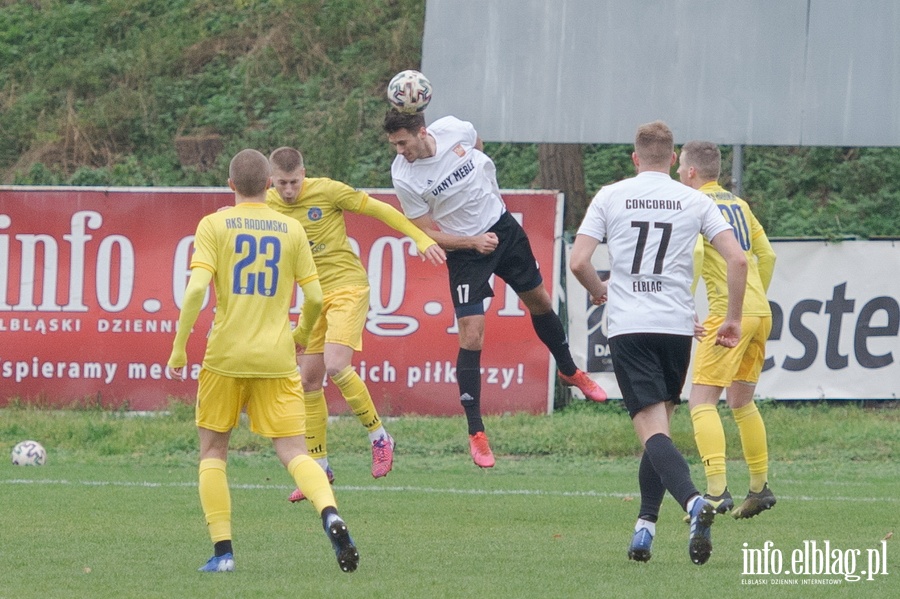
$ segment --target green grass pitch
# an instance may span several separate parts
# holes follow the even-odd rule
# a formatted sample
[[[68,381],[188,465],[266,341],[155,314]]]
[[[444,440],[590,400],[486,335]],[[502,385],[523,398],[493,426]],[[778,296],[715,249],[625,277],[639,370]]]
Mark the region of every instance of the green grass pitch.
[[[196,489],[196,452],[192,422],[182,415],[136,418],[101,411],[57,412],[15,409],[0,411],[0,446],[9,449],[22,438],[40,438],[49,451],[48,465],[30,468],[0,462],[0,598],[109,597],[169,598],[186,597],[549,598],[590,597],[896,597],[900,592],[900,550],[892,536],[898,521],[897,410],[765,408],[772,455],[770,482],[779,499],[775,508],[748,521],[719,516],[713,528],[713,555],[706,566],[694,566],[687,556],[687,529],[681,509],[669,497],[664,504],[650,563],[628,562],[626,551],[639,504],[636,447],[606,452],[600,446],[628,446],[628,419],[614,409],[585,407],[549,417],[515,416],[487,419],[498,460],[494,470],[478,470],[467,456],[462,419],[401,418],[387,422],[398,443],[394,472],[379,481],[371,478],[364,431],[353,420],[342,418],[331,427],[331,458],[339,506],[361,551],[360,567],[354,574],[342,574],[310,503],[292,505],[286,499],[294,486],[266,444],[239,429],[228,470],[232,491],[236,572],[204,575],[195,571],[212,554]],[[842,568],[842,574],[783,574],[811,543],[822,552],[827,540],[831,571]],[[672,433],[691,463],[695,481],[702,487],[702,474],[690,436],[686,410],[679,410]],[[729,485],[737,501],[746,491],[747,473],[736,441],[729,448]],[[851,453],[836,439],[830,451],[821,448],[819,435],[830,432],[869,441],[870,446]],[[759,561],[768,542],[767,566],[782,556],[782,574],[761,574]],[[853,582],[845,577],[865,571],[876,557],[878,573]],[[818,433],[790,434],[814,426]],[[754,572],[746,572],[752,550]]]

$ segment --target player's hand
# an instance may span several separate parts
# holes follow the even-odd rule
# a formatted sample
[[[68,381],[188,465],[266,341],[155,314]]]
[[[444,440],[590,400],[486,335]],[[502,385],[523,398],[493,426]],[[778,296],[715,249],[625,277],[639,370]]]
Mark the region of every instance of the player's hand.
[[[474,249],[479,253],[484,255],[492,253],[497,248],[499,241],[495,233],[491,232],[488,232],[475,238],[475,245]]]
[[[599,284],[598,288],[595,293],[590,293],[590,298],[593,305],[601,305],[605,304],[608,300],[608,283],[601,280]]]
[[[736,347],[741,337],[741,325],[740,321],[732,321],[726,320],[717,331],[716,344],[724,347],[731,348]]]
[[[706,334],[706,330],[703,326],[699,319],[698,315],[694,312],[693,323],[694,332],[693,336],[698,342],[702,342]]]
[[[181,381],[186,381],[186,366],[174,367],[167,365],[166,368],[166,375],[168,379]]]
[[[183,381],[186,379],[186,372],[187,356],[185,351],[178,347],[174,347],[167,362],[166,369],[166,375],[169,379]]]
[[[296,328],[292,332],[292,337],[295,344],[295,352],[298,357],[304,354],[308,345],[311,333],[311,331],[306,330],[300,325],[302,322],[302,312],[301,317]]]
[[[434,265],[442,265],[446,260],[446,254],[442,248],[437,244],[433,244],[426,249],[424,253],[419,254],[422,261],[429,260]]]

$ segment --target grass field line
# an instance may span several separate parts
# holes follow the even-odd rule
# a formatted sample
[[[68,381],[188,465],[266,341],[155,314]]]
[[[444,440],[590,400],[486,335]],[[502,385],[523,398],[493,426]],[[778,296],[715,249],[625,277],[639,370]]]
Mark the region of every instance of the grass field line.
[[[379,486],[335,485],[336,490],[344,492],[390,492],[459,495],[576,497],[603,498],[614,498],[621,499],[638,497],[638,492],[575,491],[530,489],[471,489],[401,486]],[[74,481],[63,479],[19,479],[0,480],[0,484],[21,485],[102,486],[153,488],[197,488],[197,482],[110,481]],[[794,501],[886,502],[897,503],[900,498],[894,497],[875,497],[784,495],[779,494],[779,500]],[[285,485],[239,484],[230,484],[231,490],[277,490],[290,491],[294,487]]]

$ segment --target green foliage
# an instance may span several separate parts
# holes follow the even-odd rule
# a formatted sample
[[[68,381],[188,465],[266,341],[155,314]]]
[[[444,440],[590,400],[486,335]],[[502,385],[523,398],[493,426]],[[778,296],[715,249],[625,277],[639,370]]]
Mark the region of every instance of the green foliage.
[[[394,72],[419,66],[426,3],[422,0],[131,0],[83,1],[0,2],[0,182],[44,185],[189,186],[222,185],[227,177],[227,157],[244,146],[266,151],[288,144],[304,151],[310,176],[329,176],[359,187],[389,187],[392,150],[384,141],[380,126],[385,108],[383,87]],[[749,147],[745,149],[744,197],[751,203],[770,236],[900,236],[900,148],[803,148]],[[539,173],[536,144],[488,143],[486,150],[496,160],[500,185],[505,188],[531,188]],[[629,145],[587,145],[583,156],[588,195],[606,184],[633,175]],[[220,135],[223,153],[208,170],[182,165],[174,147],[178,135]],[[724,148],[723,182],[730,172],[731,148]]]
[[[538,175],[538,157],[537,146],[533,144],[495,143],[485,143],[485,151],[493,160],[497,168],[498,183],[501,189],[526,189],[534,187],[534,182]]]
[[[770,236],[811,236],[831,238],[846,236],[896,236],[900,233],[900,195],[894,183],[900,175],[900,148],[748,148],[745,152],[744,196],[751,204]]]
[[[585,148],[585,172],[586,186],[589,194],[593,194],[603,186],[634,175],[634,166],[631,159],[633,147],[625,145],[594,145]]]
[[[44,164],[40,162],[36,162],[31,165],[27,173],[17,172],[13,181],[15,185],[60,185],[62,182],[60,175],[52,170]]]
[[[251,145],[267,152],[281,145],[296,145],[307,153],[310,174],[346,179],[351,185],[388,186],[390,149],[383,141],[379,126],[384,107],[382,87],[396,70],[418,66],[425,5],[420,0],[332,1],[286,0],[181,1],[115,0],[104,2],[65,2],[50,0],[39,3],[5,3],[0,8],[0,107],[0,128],[6,133],[0,141],[0,172],[7,182],[88,185],[220,185],[226,178],[227,159],[219,160],[208,173],[181,165],[173,151],[177,135],[216,134],[223,138],[226,153]]]

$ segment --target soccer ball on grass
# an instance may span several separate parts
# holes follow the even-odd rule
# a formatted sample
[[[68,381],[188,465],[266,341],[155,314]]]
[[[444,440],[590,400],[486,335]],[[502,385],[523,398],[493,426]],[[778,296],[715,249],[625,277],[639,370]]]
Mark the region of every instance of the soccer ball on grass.
[[[395,75],[388,84],[387,96],[392,107],[401,112],[408,113],[424,112],[430,101],[432,96],[432,87],[430,82],[421,72],[414,70],[405,70]]]
[[[13,448],[11,456],[12,464],[19,466],[40,466],[46,463],[46,451],[42,445],[36,441],[32,440],[27,440],[19,443]]]

